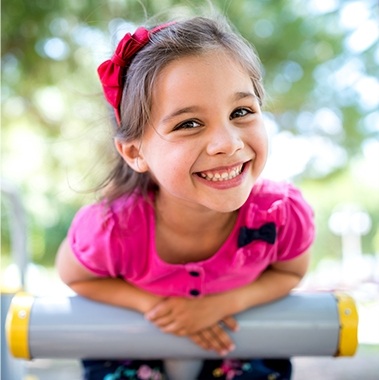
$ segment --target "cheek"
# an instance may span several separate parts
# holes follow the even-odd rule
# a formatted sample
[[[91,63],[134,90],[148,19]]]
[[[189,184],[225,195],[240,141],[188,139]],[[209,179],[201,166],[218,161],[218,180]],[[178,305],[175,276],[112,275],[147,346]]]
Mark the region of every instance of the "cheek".
[[[191,149],[187,149],[179,144],[164,141],[146,148],[147,155],[145,156],[148,164],[149,170],[159,182],[163,181],[173,183],[182,180],[191,173],[191,168],[193,164]]]
[[[264,128],[263,128],[258,131],[254,131],[256,132],[251,136],[251,147],[255,154],[255,162],[254,166],[257,170],[262,171],[266,163],[268,155],[268,137],[266,132]]]
[[[261,133],[261,153],[265,158],[266,160],[268,153],[268,136],[266,131],[263,127],[263,129]]]
[[[265,156],[267,155],[268,147],[268,136],[264,127],[260,127],[262,128],[254,129],[254,131],[250,134],[250,138],[249,140],[251,144],[251,146],[256,153],[257,155],[261,155]]]

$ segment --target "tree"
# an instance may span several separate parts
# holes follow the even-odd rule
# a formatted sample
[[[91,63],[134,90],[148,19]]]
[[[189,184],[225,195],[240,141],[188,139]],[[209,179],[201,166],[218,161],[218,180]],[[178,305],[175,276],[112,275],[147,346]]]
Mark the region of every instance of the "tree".
[[[67,185],[80,190],[90,188],[108,167],[109,161],[103,137],[108,135],[108,114],[96,75],[96,66],[109,56],[121,30],[132,29],[153,16],[158,21],[179,12],[196,15],[205,1],[163,1],[113,0],[106,2],[91,0],[76,1],[59,0],[52,2],[38,0],[31,2],[13,0],[3,3],[2,16],[2,132],[3,174],[20,186],[31,218],[32,229],[45,238],[32,239],[32,250],[36,258],[53,257],[58,243],[64,234],[71,217],[79,205],[86,201],[85,195],[69,191]],[[378,138],[379,101],[378,62],[378,6],[375,0],[357,2],[337,0],[326,2],[291,0],[242,1],[214,0],[213,5],[228,17],[245,38],[254,44],[261,58],[265,72],[265,83],[269,97],[265,109],[269,127],[277,139],[279,160],[274,160],[275,167],[280,160],[282,173],[298,181],[309,180],[326,183],[342,171],[348,171],[353,158],[360,156],[365,146]],[[295,151],[288,154],[288,142]],[[300,148],[299,157],[292,156]]]

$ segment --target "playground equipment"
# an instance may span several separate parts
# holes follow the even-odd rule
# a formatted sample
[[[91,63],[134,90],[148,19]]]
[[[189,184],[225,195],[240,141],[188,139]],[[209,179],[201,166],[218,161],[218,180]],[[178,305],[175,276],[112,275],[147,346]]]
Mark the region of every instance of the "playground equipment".
[[[137,312],[88,300],[78,296],[36,297],[21,292],[13,298],[7,317],[6,331],[9,348],[14,357],[26,359],[37,358],[100,358],[104,359],[143,358],[167,358],[170,370],[169,379],[184,378],[174,374],[187,373],[189,369],[183,370],[183,366],[190,365],[195,366],[204,358],[217,358],[215,353],[203,350],[186,338],[163,333]],[[270,358],[283,358],[295,356],[353,356],[358,345],[357,336],[358,316],[355,303],[351,297],[343,294],[323,293],[294,293],[278,301],[251,309],[237,315],[240,330],[232,335],[237,347],[228,357],[243,358],[259,357]]]
[[[6,328],[10,350],[15,357],[27,359],[34,358],[180,358],[194,358],[217,357],[214,353],[203,350],[186,338],[163,333],[138,313],[130,310],[99,303],[78,296],[68,297],[35,297],[22,293],[13,298],[9,312]],[[349,296],[329,293],[302,293],[290,295],[278,301],[248,310],[236,316],[240,326],[239,331],[232,334],[237,348],[229,357],[270,357],[311,356],[349,356],[354,354],[357,344],[357,314],[354,302]]]

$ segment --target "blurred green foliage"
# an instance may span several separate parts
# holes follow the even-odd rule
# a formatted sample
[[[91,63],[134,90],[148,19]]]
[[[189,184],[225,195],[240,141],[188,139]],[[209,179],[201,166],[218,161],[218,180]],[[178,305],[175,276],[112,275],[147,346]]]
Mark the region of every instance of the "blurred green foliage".
[[[379,208],[377,172],[371,172],[375,166],[362,164],[372,157],[367,155],[376,146],[379,132],[378,68],[379,55],[377,19],[379,6],[375,0],[357,1],[328,0],[324,2],[295,0],[216,0],[212,1],[136,0],[80,0],[33,1],[13,0],[2,3],[2,175],[19,186],[28,216],[28,242],[32,260],[51,266],[60,241],[64,238],[72,217],[81,205],[93,200],[93,195],[86,191],[94,186],[108,169],[112,158],[109,149],[109,117],[96,75],[96,66],[109,56],[119,37],[117,32],[124,27],[131,29],[150,20],[160,21],[180,15],[202,14],[212,6],[227,16],[244,37],[254,44],[264,65],[266,90],[269,95],[265,109],[273,135],[286,136],[300,142],[307,141],[310,148],[306,156],[295,149],[282,147],[283,160],[292,154],[303,170],[292,171],[288,168],[288,177],[302,187],[315,209],[318,227],[318,237],[315,247],[315,264],[323,257],[340,257],[340,239],[329,231],[328,221],[333,210],[341,202],[356,203],[369,213],[372,220],[372,230],[363,240],[363,251],[369,253],[379,252],[378,242]],[[10,249],[6,202],[2,202],[2,254],[7,255]]]

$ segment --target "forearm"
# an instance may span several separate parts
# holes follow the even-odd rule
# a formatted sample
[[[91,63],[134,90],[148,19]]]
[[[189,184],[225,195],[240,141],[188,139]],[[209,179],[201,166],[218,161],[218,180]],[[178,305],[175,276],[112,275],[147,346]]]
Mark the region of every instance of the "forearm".
[[[269,267],[253,282],[239,288],[231,290],[227,292],[213,296],[220,299],[216,301],[219,306],[223,308],[223,316],[232,315],[253,307],[266,303],[274,301],[285,296],[298,285],[306,273],[308,269],[310,258],[310,252],[306,251],[299,255],[293,259],[286,261],[279,261],[274,263]]]
[[[153,294],[138,288],[127,282],[119,278],[115,278],[107,277],[103,278],[95,276],[92,272],[88,271],[77,259],[70,246],[66,238],[62,243],[59,249],[56,261],[57,269],[62,281],[77,293],[82,296],[96,301],[118,306],[129,308],[144,313],[152,309],[162,298]]]
[[[128,308],[144,313],[152,309],[163,298],[138,288],[118,278],[96,278],[92,279],[73,282],[67,285],[79,295],[95,301],[101,302],[116,306]]]
[[[298,285],[302,278],[302,277],[296,274],[286,272],[282,272],[274,269],[267,269],[259,278],[252,283],[216,296],[224,299],[221,302],[225,308],[225,315],[233,315],[253,307],[274,301],[288,295],[290,291]]]

